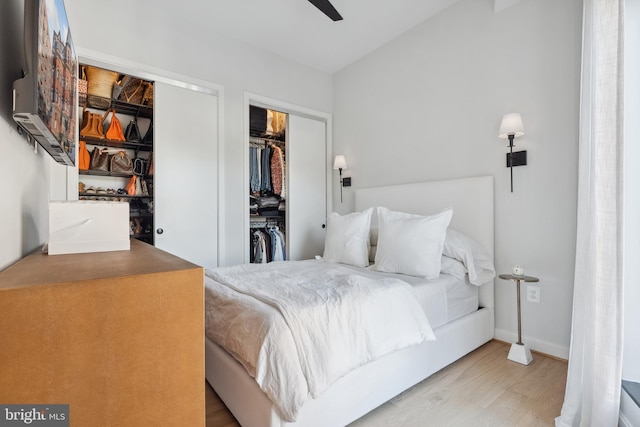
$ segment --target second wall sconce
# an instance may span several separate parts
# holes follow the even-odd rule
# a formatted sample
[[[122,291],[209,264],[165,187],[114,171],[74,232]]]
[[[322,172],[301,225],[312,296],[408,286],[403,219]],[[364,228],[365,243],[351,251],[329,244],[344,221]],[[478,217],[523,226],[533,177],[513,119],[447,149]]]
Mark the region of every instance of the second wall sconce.
[[[527,164],[526,151],[513,152],[514,142],[514,138],[524,135],[524,129],[521,116],[519,113],[508,113],[503,116],[498,137],[504,139],[508,138],[509,142],[510,153],[507,153],[507,165],[510,169],[511,181],[511,192],[513,192],[513,167],[525,165]]]
[[[341,198],[340,200],[342,204],[343,199],[342,186],[351,186],[350,178],[342,178],[342,170],[347,169],[347,165],[346,160],[344,155],[336,155],[334,160],[334,164],[333,169],[335,170],[339,170],[339,178],[341,194]]]

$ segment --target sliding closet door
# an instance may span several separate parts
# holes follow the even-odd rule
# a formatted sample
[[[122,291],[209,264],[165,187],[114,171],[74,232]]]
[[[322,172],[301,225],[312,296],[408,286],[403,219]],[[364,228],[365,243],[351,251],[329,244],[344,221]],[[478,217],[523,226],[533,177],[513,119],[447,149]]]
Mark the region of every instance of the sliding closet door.
[[[289,135],[287,145],[287,170],[288,176],[287,187],[287,210],[288,214],[287,223],[288,257],[293,260],[308,259],[323,254],[326,218],[326,172],[327,168],[326,139],[326,124],[322,121],[302,117],[289,114]]]
[[[218,129],[217,96],[157,82],[155,88],[154,111],[154,168],[155,246],[198,265],[209,268],[217,267],[217,199],[218,177],[217,169]]]

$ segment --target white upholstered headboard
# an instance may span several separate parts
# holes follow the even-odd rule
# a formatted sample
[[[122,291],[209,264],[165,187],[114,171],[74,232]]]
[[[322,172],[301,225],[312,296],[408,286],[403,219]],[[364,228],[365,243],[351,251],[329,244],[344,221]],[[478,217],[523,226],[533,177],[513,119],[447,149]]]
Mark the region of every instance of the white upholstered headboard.
[[[477,177],[396,185],[361,189],[356,191],[356,210],[359,211],[371,207],[383,206],[393,210],[416,214],[429,215],[439,212],[448,207],[453,208],[453,215],[450,227],[458,230],[477,240],[493,255],[494,251],[494,184],[492,176]],[[494,308],[494,284],[491,282],[481,287],[479,297],[481,306]]]

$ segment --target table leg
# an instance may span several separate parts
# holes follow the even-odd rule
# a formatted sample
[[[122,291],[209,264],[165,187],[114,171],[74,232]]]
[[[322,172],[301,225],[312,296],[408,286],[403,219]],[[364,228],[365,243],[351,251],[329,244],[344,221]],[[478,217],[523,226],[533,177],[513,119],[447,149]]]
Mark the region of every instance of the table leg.
[[[517,309],[518,331],[518,339],[517,344],[518,344],[522,345],[521,326],[521,299],[520,280],[516,278],[517,294]]]

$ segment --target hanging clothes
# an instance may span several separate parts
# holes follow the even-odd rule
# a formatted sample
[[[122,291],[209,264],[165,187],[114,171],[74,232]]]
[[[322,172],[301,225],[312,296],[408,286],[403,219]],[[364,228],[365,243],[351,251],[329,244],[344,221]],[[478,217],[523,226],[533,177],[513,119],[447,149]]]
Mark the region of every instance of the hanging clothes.
[[[271,146],[267,144],[262,151],[261,166],[261,190],[263,191],[272,192],[271,177],[271,158],[272,150]]]
[[[284,235],[281,232],[277,226],[269,228],[268,232],[271,236],[271,239],[272,257],[271,261],[282,261],[286,260],[285,245]]]
[[[258,148],[254,147],[249,147],[249,157],[250,179],[250,192],[256,192],[260,191],[261,182],[260,177],[258,155]]]
[[[284,183],[284,161],[281,149],[277,146],[273,146],[273,152],[271,158],[270,166],[271,174],[271,181],[272,185],[273,193],[281,196],[282,198]]]
[[[253,232],[252,252],[253,263],[266,263],[269,261],[268,258],[266,235],[261,230],[257,230]]]

